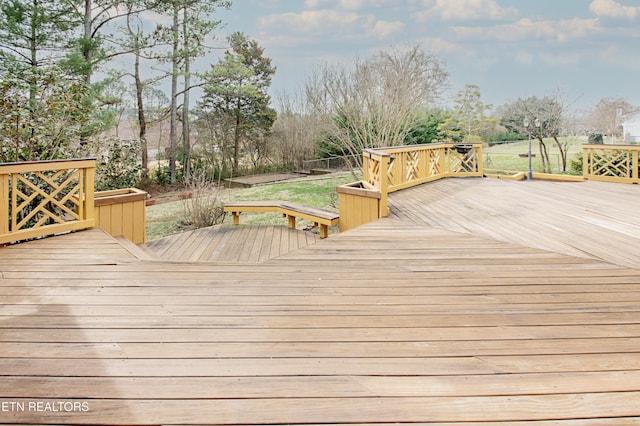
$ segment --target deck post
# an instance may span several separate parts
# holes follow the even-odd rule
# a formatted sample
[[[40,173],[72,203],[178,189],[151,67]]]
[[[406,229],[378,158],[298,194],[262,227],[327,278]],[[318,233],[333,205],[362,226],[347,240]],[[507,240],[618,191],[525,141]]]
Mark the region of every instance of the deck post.
[[[391,156],[389,154],[385,154],[380,157],[380,181],[379,179],[380,187],[380,191],[381,195],[379,207],[380,206],[379,217],[387,217],[389,213],[388,202],[389,181],[388,177],[388,173],[390,164],[390,160]]]
[[[7,200],[9,199],[9,178],[8,174],[0,174],[0,200],[4,200],[0,204],[0,235],[9,234],[9,204]]]
[[[583,177],[588,180],[589,174],[590,152],[589,148],[588,147],[583,146],[582,148],[583,160]]]
[[[84,203],[78,203],[83,206],[83,214],[82,218],[85,220],[94,222],[91,226],[95,225],[95,208],[94,203],[95,195],[94,190],[95,192],[95,161],[92,165],[88,166],[82,170],[84,180],[83,184],[84,188]]]
[[[447,162],[449,154],[448,153],[448,148],[442,146],[438,148],[438,168],[439,174],[438,178],[447,176],[448,172],[448,166]]]

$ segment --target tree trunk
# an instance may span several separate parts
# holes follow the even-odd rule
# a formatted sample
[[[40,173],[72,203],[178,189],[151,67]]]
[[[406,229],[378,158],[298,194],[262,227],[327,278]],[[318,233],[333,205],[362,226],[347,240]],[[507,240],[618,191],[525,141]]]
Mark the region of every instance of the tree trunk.
[[[148,178],[148,151],[146,133],[146,121],[143,98],[143,85],[140,74],[140,51],[136,49],[135,56],[135,81],[139,128],[139,138],[141,146],[142,170],[142,175],[143,179]],[[139,40],[136,35],[136,47],[139,47]]]
[[[93,54],[92,49],[90,46],[89,40],[91,40],[92,34],[92,0],[85,0],[84,32],[83,55],[85,60],[87,64],[87,72],[85,76],[85,82],[87,85],[91,85],[92,70],[92,66]]]
[[[178,6],[174,4],[173,17],[172,34],[173,38],[172,53],[171,97],[170,110],[170,139],[169,156],[170,180],[172,184],[176,183],[176,161],[178,136],[177,127],[177,92],[179,68],[179,60],[178,56],[179,42],[179,23]]]
[[[542,138],[538,138],[542,164],[543,172],[546,173],[551,173],[551,171],[549,159],[548,154],[548,150],[545,143],[543,142]]]
[[[553,138],[559,150],[560,154],[562,167],[562,171],[565,172],[567,171],[567,151],[566,147],[563,147],[556,136],[553,137]]]
[[[29,43],[30,57],[30,66],[32,72],[37,70],[39,65],[38,63],[37,52],[38,47],[36,43],[37,37],[37,26],[35,14],[31,18],[31,26],[30,24],[31,35]],[[36,98],[38,90],[37,84],[32,80],[29,84],[29,105],[30,123],[35,123],[34,119],[37,101]],[[31,131],[29,137],[27,153],[25,160],[30,160],[41,159],[34,157],[35,143],[34,139],[35,133],[35,128],[31,127]],[[38,1],[36,0],[32,2],[34,11],[38,10]],[[19,157],[17,150],[16,156]]]
[[[183,10],[183,37],[184,43],[183,47],[185,51],[184,64],[184,88],[182,112],[183,156],[183,173],[185,182],[190,182],[191,174],[191,154],[190,133],[189,110],[189,104],[190,100],[189,96],[190,92],[190,57],[188,51],[188,16],[187,9],[186,6]]]
[[[239,167],[240,143],[240,129],[241,119],[240,115],[241,101],[238,99],[236,107],[237,109],[235,116],[234,140],[233,161],[233,166],[232,171],[234,175],[237,174]]]

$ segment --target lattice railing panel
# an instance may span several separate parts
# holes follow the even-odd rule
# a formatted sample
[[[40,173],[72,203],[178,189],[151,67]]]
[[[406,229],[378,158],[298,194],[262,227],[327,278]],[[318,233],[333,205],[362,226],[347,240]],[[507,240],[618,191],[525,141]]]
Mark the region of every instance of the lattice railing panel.
[[[368,150],[365,160],[365,181],[377,188],[382,188],[382,176],[378,167],[382,157],[373,158],[384,154],[389,156],[389,166],[386,171],[386,181],[387,189],[391,192],[447,176],[481,176],[481,148],[479,144],[470,144],[471,148],[464,153],[457,153],[455,144],[428,144]]]
[[[444,170],[441,169],[443,156],[445,151],[439,150],[433,150],[427,152],[429,160],[428,162],[429,166],[428,170],[430,176],[436,176],[444,174]]]
[[[16,175],[12,182],[12,201],[11,205],[13,222],[12,230],[17,231],[27,227],[36,228],[57,223],[63,223],[74,220],[80,220],[82,212],[82,205],[81,201],[82,189],[81,171],[75,170],[73,171],[60,171],[53,173],[40,172],[24,175]]]
[[[404,162],[405,166],[405,181],[408,182],[416,181],[420,178],[421,170],[420,152],[416,151],[410,151],[405,153],[405,158]]]
[[[364,162],[365,171],[364,175],[365,181],[375,187],[379,188],[381,181],[381,172],[380,174],[381,165],[380,161],[376,161],[375,159],[369,158],[365,158],[365,164]]]
[[[602,151],[600,152],[593,152],[590,158],[591,168],[591,173],[596,175],[622,177],[631,177],[631,162],[627,151]]]
[[[479,169],[479,155],[473,148],[468,151],[464,150],[459,150],[454,147],[448,149],[447,156],[448,154],[448,164],[447,173],[450,175],[466,175],[471,174],[475,175]]]
[[[71,160],[64,161],[0,164],[0,192],[3,196],[0,200],[0,243],[11,242],[91,227],[94,223],[93,194],[94,160]]]
[[[392,164],[388,164],[385,175],[387,180],[387,187],[392,186],[395,179],[396,174],[395,169],[397,165],[398,164],[390,163]]]
[[[363,179],[370,186],[379,190],[381,194],[380,203],[380,209],[382,216],[386,216],[387,206],[387,194],[396,191],[449,176],[482,176],[481,149],[481,144],[470,144],[466,154],[459,154],[454,144],[442,143],[438,144],[417,145],[364,150]]]
[[[623,146],[589,145],[583,147],[584,177],[588,179],[614,182],[631,183],[640,183],[638,157],[640,147],[634,146]]]

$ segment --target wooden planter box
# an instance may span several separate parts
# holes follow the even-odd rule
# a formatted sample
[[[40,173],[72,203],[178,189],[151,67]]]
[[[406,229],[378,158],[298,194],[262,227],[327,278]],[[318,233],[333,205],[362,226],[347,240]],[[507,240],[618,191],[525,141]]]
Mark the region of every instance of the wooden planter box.
[[[339,202],[340,230],[342,232],[376,220],[380,217],[380,204],[381,194],[377,189],[371,188],[364,182],[360,181],[337,187]]]
[[[101,228],[113,236],[123,236],[136,244],[144,244],[146,241],[146,208],[147,192],[134,188],[123,189],[108,191],[96,192],[94,197],[95,215],[96,226]]]

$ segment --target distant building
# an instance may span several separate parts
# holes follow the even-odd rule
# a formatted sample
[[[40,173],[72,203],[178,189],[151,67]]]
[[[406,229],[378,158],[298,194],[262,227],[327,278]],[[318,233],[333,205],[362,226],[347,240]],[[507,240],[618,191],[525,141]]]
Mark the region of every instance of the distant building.
[[[626,115],[623,124],[622,123],[623,129],[624,139],[626,143],[636,143],[640,142],[640,111],[636,111],[636,112]]]

